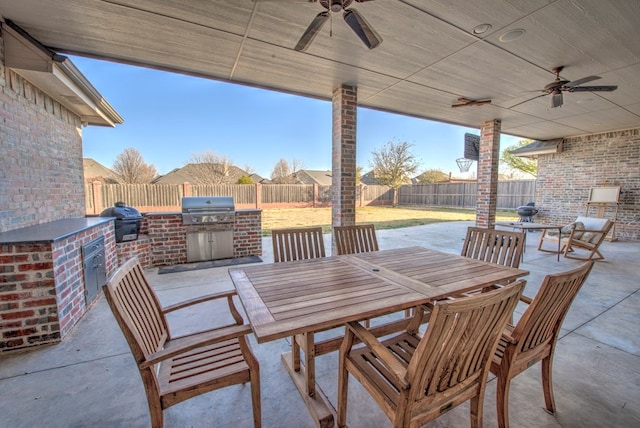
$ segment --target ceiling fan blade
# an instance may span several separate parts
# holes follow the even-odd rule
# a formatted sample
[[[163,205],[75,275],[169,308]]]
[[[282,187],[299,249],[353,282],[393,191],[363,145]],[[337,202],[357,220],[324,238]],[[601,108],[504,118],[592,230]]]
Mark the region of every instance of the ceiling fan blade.
[[[369,49],[373,49],[379,45],[382,41],[381,37],[373,29],[365,19],[355,9],[347,9],[344,13],[344,20],[365,44]]]
[[[558,90],[552,93],[552,103],[551,107],[554,108],[562,106],[563,102],[563,97],[562,92]]]
[[[605,85],[603,86],[584,86],[574,87],[569,89],[569,92],[608,92],[613,91],[617,89],[617,85]]]
[[[323,26],[327,21],[329,17],[329,11],[325,11],[320,13],[315,17],[306,30],[296,45],[294,50],[299,51],[305,51],[317,35]]]
[[[579,85],[596,80],[602,78],[599,76],[592,75],[592,76],[583,77],[583,78],[570,82],[564,85],[565,87],[569,87],[569,88],[578,86]]]
[[[533,100],[547,95],[549,94],[545,92],[545,93],[542,94],[532,98],[526,100],[516,104],[509,107],[508,108],[510,109],[518,106]],[[526,91],[529,92],[533,92],[531,91]],[[540,91],[536,91],[534,92],[538,92]]]

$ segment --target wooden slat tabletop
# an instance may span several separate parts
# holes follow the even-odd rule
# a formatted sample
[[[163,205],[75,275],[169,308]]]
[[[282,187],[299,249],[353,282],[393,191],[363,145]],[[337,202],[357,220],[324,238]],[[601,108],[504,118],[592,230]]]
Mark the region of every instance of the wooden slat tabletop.
[[[479,288],[485,285],[526,275],[527,271],[505,267],[419,247],[412,247],[353,255],[335,256],[310,260],[249,266],[244,268],[228,269],[256,337],[260,343],[301,333],[315,331],[342,325],[346,322],[378,316],[410,308],[447,295]]]

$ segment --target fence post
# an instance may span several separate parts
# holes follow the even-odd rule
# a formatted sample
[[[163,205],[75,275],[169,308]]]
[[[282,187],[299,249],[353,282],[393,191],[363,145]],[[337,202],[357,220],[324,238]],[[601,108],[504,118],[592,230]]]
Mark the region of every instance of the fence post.
[[[363,207],[364,206],[365,190],[366,185],[362,183],[359,184],[360,190],[359,207]]]
[[[187,197],[192,196],[192,192],[191,185],[189,182],[184,182],[183,185],[183,196]]]
[[[313,183],[313,206],[315,209],[318,205],[318,200],[319,188],[317,183]]]
[[[102,183],[99,181],[93,181],[92,184],[93,210],[93,214],[98,214],[102,212],[104,208],[104,204],[102,194]]]
[[[258,209],[262,209],[262,183],[255,183],[255,208]]]

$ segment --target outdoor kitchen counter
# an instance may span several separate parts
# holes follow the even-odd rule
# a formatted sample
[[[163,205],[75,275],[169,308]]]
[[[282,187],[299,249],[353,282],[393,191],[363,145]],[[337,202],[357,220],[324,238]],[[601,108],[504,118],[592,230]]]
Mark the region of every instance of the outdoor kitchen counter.
[[[63,219],[17,229],[0,233],[0,245],[23,243],[55,242],[76,234],[83,231],[105,223],[114,221],[114,217],[85,217],[83,218],[77,218]]]

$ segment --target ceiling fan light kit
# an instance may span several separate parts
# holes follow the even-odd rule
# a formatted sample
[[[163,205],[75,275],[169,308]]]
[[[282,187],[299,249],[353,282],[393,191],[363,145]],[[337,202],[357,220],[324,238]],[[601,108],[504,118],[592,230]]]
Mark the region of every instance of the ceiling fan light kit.
[[[343,17],[347,24],[356,34],[369,49],[373,49],[381,43],[382,39],[361,14],[354,9],[347,9],[348,6],[352,4],[354,0],[323,0],[319,0],[319,3],[327,10],[318,14],[312,21],[303,34],[294,48],[297,51],[305,51],[316,37],[326,22],[330,18],[332,13],[344,12]],[[373,0],[355,0],[356,2],[360,3]]]

